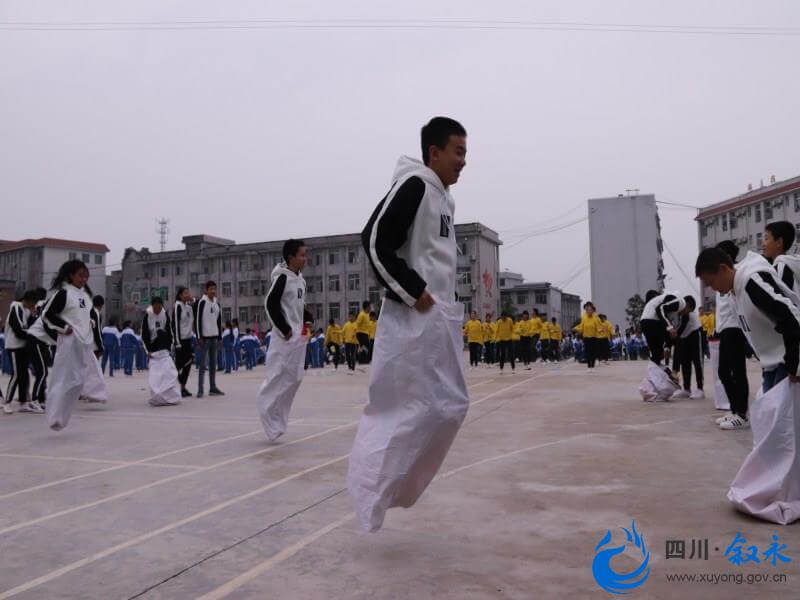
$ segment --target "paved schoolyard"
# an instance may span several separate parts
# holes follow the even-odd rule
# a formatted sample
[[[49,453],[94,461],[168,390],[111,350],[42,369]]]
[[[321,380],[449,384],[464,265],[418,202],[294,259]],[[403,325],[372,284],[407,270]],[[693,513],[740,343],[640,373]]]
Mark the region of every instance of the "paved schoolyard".
[[[0,417],[0,599],[255,598],[305,599],[538,598],[608,598],[591,574],[595,548],[609,529],[617,546],[634,520],[650,554],[650,577],[630,596],[642,598],[788,598],[800,596],[800,528],[756,521],[732,510],[724,494],[753,441],[749,431],[724,432],[715,427],[713,400],[644,404],[636,393],[645,362],[603,365],[591,374],[580,364],[542,365],[513,375],[483,368],[468,372],[472,406],[439,476],[413,509],[391,509],[380,533],[364,534],[353,519],[345,485],[347,458],[366,396],[367,374],[324,371],[308,374],[297,397],[288,433],[276,445],[267,444],[256,415],[254,398],[264,369],[218,376],[226,397],[188,398],[181,407],[151,408],[146,403],[146,373],[109,380],[112,399],[107,406],[80,405],[66,431],[49,432],[41,415],[19,414]],[[722,555],[738,531],[764,552],[777,532],[792,563],[735,565]],[[611,561],[617,571],[633,570],[642,560],[635,547]],[[668,581],[667,575],[727,575],[731,580],[716,583]],[[685,558],[665,558],[666,540],[685,541]],[[709,559],[689,558],[693,540],[709,540]],[[748,574],[786,579],[748,584]],[[751,364],[752,383],[758,382],[757,365]]]

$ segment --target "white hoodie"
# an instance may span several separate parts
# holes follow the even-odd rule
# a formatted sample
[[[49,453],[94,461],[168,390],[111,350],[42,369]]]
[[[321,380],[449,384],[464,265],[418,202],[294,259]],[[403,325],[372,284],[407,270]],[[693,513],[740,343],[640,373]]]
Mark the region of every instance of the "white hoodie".
[[[379,280],[387,289],[387,297],[413,306],[424,290],[440,300],[452,303],[455,299],[457,251],[454,229],[454,200],[436,173],[419,161],[402,155],[397,163],[389,193],[377,206],[362,233],[362,243]]]
[[[658,320],[663,322],[667,329],[674,329],[676,324],[679,320],[678,313],[685,308],[685,301],[678,291],[673,292],[665,292],[651,299],[645,306],[641,316],[641,320]]]
[[[289,269],[285,262],[280,262],[272,271],[270,289],[265,300],[266,313],[273,327],[278,329],[285,338],[291,329],[293,335],[299,335],[304,325],[304,314],[306,283],[302,275]]]
[[[736,311],[735,304],[730,294],[724,294],[716,293],[715,331],[719,333],[727,329],[734,328],[741,329]]]
[[[800,256],[796,255],[788,255],[784,254],[775,258],[773,265],[777,272],[779,279],[800,298]]]
[[[800,311],[790,298],[795,294],[778,278],[770,263],[762,256],[753,252],[748,252],[745,258],[736,265],[733,289],[731,295],[744,333],[758,357],[764,370],[772,370],[784,363],[790,374],[798,374],[798,361],[800,357]]]

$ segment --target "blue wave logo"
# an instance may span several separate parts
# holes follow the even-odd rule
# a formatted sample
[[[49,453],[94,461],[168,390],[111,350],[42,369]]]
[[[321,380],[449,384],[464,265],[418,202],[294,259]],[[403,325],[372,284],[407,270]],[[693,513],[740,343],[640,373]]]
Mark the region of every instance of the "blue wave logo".
[[[627,573],[618,573],[611,566],[611,562],[614,557],[625,552],[629,545],[601,549],[612,541],[612,535],[610,529],[596,547],[592,568],[593,574],[599,586],[609,593],[621,595],[626,594],[642,585],[648,580],[650,573],[649,561],[650,555],[646,548],[644,537],[638,533],[635,527],[635,521],[632,521],[631,530],[621,528],[626,534],[628,544],[632,544],[641,554],[642,562],[634,571]]]

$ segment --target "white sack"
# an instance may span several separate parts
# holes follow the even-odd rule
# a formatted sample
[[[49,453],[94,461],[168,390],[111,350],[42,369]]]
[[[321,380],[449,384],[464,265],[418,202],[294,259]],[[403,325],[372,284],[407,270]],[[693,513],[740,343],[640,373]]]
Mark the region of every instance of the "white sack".
[[[385,300],[380,315],[370,374],[368,405],[364,409],[350,457],[347,484],[357,515],[364,529],[375,531],[382,526],[386,510],[397,506],[408,508],[414,504],[437,473],[467,413],[469,402],[462,362],[462,338],[463,304],[438,302],[424,314],[395,301]]]
[[[58,335],[57,348],[53,366],[48,375],[47,390],[46,414],[49,427],[55,430],[60,430],[68,424],[74,404],[81,395],[90,369],[97,362],[93,353],[91,343],[85,343],[74,333],[70,335]]]
[[[296,333],[287,341],[280,333],[273,335],[265,365],[265,379],[257,393],[257,405],[263,428],[269,440],[274,441],[286,432],[292,403],[302,381],[305,371],[304,367],[306,354],[307,338]]]
[[[160,350],[153,353],[150,358],[148,380],[151,396],[149,402],[151,406],[164,406],[181,404],[181,389],[178,380],[178,373],[168,350]]]
[[[730,410],[730,403],[722,383],[718,375],[720,342],[716,340],[709,340],[709,346],[712,374],[714,386],[714,403],[716,409],[725,410]]]
[[[90,403],[106,403],[108,399],[107,391],[101,365],[94,354],[92,354],[92,359],[87,366],[86,375],[83,387],[80,394],[81,398]]]
[[[678,385],[668,376],[663,367],[657,365],[648,360],[648,365],[647,374],[640,384],[639,391],[644,401],[649,402],[657,402],[668,401],[674,392],[678,390]]]
[[[750,406],[750,421],[755,445],[739,470],[728,493],[728,498],[737,509],[764,520],[786,525],[800,518],[800,461],[798,457],[798,433],[800,429],[800,384],[793,384],[786,378],[765,394],[760,394]]]

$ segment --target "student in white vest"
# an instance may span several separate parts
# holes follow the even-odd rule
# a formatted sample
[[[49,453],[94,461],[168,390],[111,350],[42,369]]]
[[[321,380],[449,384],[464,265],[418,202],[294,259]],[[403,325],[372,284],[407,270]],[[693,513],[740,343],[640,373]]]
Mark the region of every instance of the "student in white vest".
[[[200,348],[200,356],[197,398],[203,397],[204,379],[206,368],[208,368],[209,378],[209,396],[220,396],[225,394],[216,385],[217,355],[218,344],[221,340],[222,329],[221,310],[216,298],[217,288],[215,281],[208,281],[205,286],[206,292],[198,303],[195,313],[195,330]]]

